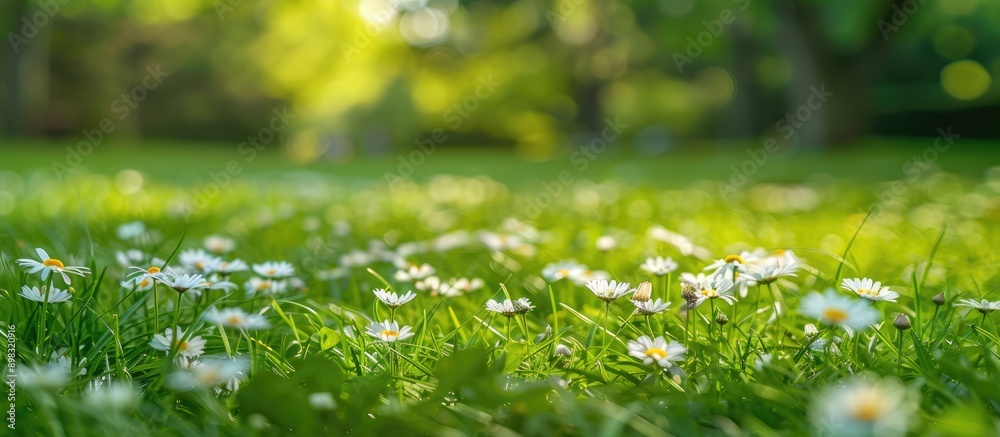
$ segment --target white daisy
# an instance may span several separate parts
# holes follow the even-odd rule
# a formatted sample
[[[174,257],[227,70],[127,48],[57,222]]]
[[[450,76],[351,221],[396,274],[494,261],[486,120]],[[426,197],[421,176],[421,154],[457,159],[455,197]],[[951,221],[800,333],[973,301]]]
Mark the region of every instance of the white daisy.
[[[514,309],[517,314],[522,314],[526,313],[535,308],[527,298],[522,297],[514,301],[513,302]]]
[[[244,289],[248,295],[255,295],[258,293],[265,295],[274,295],[284,293],[287,289],[288,285],[286,281],[282,280],[255,277],[251,277],[244,285]]]
[[[642,336],[637,339],[629,341],[627,347],[631,356],[640,359],[647,366],[655,364],[663,368],[668,368],[672,367],[674,362],[683,360],[687,350],[684,346],[677,342],[673,341],[668,343],[663,337],[659,337],[652,339],[648,336]]]
[[[146,232],[146,225],[141,221],[134,221],[121,224],[117,227],[116,232],[117,237],[122,240],[131,240],[143,236]]]
[[[674,271],[678,268],[678,264],[670,257],[665,257],[667,258],[657,256],[649,258],[640,266],[641,269],[652,274],[659,276],[664,276]]]
[[[394,274],[394,279],[398,281],[405,282],[413,281],[423,279],[435,273],[437,271],[427,263],[419,265],[410,265],[404,270],[401,269]]]
[[[477,278],[470,279],[462,277],[464,278],[451,278],[447,284],[443,284],[439,289],[439,294],[445,297],[456,297],[482,288],[485,284],[484,280]]]
[[[393,342],[405,340],[414,336],[414,334],[411,327],[407,326],[400,327],[397,322],[386,320],[382,323],[372,323],[366,328],[366,332],[373,337],[374,337],[386,342]]]
[[[629,290],[630,284],[623,282],[620,283],[614,280],[609,281],[602,279],[589,281],[585,286],[589,289],[599,298],[609,303],[619,298],[628,294],[633,290]]]
[[[54,287],[50,288],[43,286],[39,289],[39,287],[34,287],[22,286],[22,291],[18,294],[27,299],[38,302],[42,302],[55,303],[68,301],[72,298],[72,294]]]
[[[749,273],[752,278],[754,283],[749,285],[759,285],[771,283],[782,277],[791,276],[796,276],[798,271],[801,266],[801,263],[791,250],[777,250],[774,255],[766,257],[757,263],[758,269]]]
[[[239,288],[235,283],[222,279],[219,275],[213,274],[203,282],[204,288],[197,288],[189,290],[188,293],[192,298],[199,298],[203,290],[220,290],[228,292],[235,290]]]
[[[182,266],[191,271],[202,274],[208,274],[213,272],[218,264],[222,262],[222,259],[199,248],[200,249],[189,249],[182,251],[178,256],[178,261]]]
[[[179,355],[191,359],[200,356],[204,351],[206,341],[200,336],[194,336],[184,341],[184,331],[179,327],[174,328],[166,328],[164,334],[155,334],[149,345],[155,349],[165,351],[169,351],[174,347]]]
[[[372,256],[366,252],[361,250],[353,250],[340,257],[340,265],[347,267],[361,267],[366,266],[372,262]]]
[[[500,302],[492,300],[487,301],[486,306],[487,311],[498,313],[508,317],[513,317],[519,313],[518,307],[509,299],[505,299],[504,301]]]
[[[18,259],[17,263],[28,270],[29,275],[41,272],[41,280],[47,280],[50,273],[60,275],[66,285],[70,284],[70,280],[67,274],[72,274],[82,277],[90,273],[89,268],[78,266],[65,266],[61,260],[57,259],[51,258],[44,249],[36,248],[36,253],[41,261],[37,261],[33,259],[27,258]]]
[[[918,393],[909,391],[903,383],[892,377],[875,380],[856,376],[849,380],[835,384],[827,388],[815,398],[811,411],[813,423],[820,430],[820,435],[839,436],[899,436],[906,435],[912,417],[918,405]]]
[[[574,260],[567,260],[549,264],[542,270],[542,276],[548,281],[553,282],[572,277],[574,271],[586,270],[586,266],[578,263]]]
[[[880,282],[867,278],[844,278],[841,287],[846,290],[852,291],[859,296],[870,301],[884,301],[895,302],[899,295],[899,293],[892,291],[887,287],[882,286]]]
[[[117,261],[122,268],[141,263],[147,259],[147,255],[139,249],[130,249],[126,251],[116,251],[115,256]]]
[[[293,275],[295,271],[294,267],[289,263],[285,261],[270,261],[259,264],[254,264],[252,267],[254,272],[261,276],[268,278],[281,278]]]
[[[87,406],[103,412],[109,411],[118,412],[130,411],[134,409],[139,405],[140,397],[138,393],[131,383],[124,381],[111,381],[111,382],[91,387],[85,393],[85,403]]]
[[[425,291],[429,292],[433,296],[437,296],[441,292],[442,282],[440,278],[436,276],[431,276],[415,282],[414,287],[421,291]]]
[[[235,248],[235,242],[233,239],[217,235],[210,235],[204,239],[203,244],[206,249],[216,254],[222,254],[230,252]]]
[[[402,295],[398,295],[394,292],[390,292],[383,289],[376,289],[372,291],[378,299],[391,308],[397,308],[410,301],[416,297],[416,294],[411,290]]]
[[[154,280],[171,288],[180,293],[186,292],[190,290],[195,290],[199,292],[208,286],[205,278],[200,274],[179,274],[168,269],[168,271],[152,275]]]
[[[249,314],[239,308],[227,308],[220,310],[213,307],[207,311],[204,316],[206,321],[228,328],[241,329],[268,329],[270,325],[266,318],[258,314]]]
[[[982,313],[987,314],[1000,309],[1000,301],[991,302],[984,299],[979,300],[971,299],[961,299],[954,306],[964,306],[973,308]]]
[[[58,362],[52,362],[42,365],[37,364],[27,365],[20,364],[16,368],[16,378],[17,388],[22,389],[37,389],[51,391],[58,390],[62,388],[70,382],[71,375],[70,374],[71,370],[69,366]],[[7,374],[8,377],[13,375]]]
[[[734,284],[718,276],[707,276],[701,273],[696,276],[690,273],[682,273],[680,280],[682,289],[682,296],[686,301],[689,308],[694,308],[711,299],[720,299],[732,305],[737,299],[733,296]]]
[[[671,304],[670,302],[664,302],[661,298],[643,301],[631,300],[640,315],[648,316],[651,315],[658,314],[670,308]]]
[[[601,235],[596,241],[596,246],[599,251],[606,252],[613,250],[617,246],[617,242],[615,238],[609,235]]]
[[[800,312],[809,317],[815,318],[827,325],[842,325],[852,329],[863,329],[877,322],[881,317],[881,313],[870,305],[867,300],[856,300],[840,294],[829,288],[823,295],[814,291],[802,299],[800,303]]]
[[[147,276],[148,277],[138,277],[121,281],[121,287],[128,289],[134,289],[137,291],[146,291],[150,290],[153,286],[155,282],[152,278]]]
[[[761,251],[744,251],[737,255],[734,254],[718,260],[706,267],[704,270],[712,270],[714,276],[729,278],[730,281],[735,281],[739,279],[739,275],[743,274],[748,275],[758,269],[757,263],[761,261],[762,257]]]
[[[239,380],[244,379],[249,368],[249,361],[242,357],[208,357],[196,362],[188,369],[181,368],[168,377],[168,384],[172,389],[184,391],[199,388],[212,388],[224,385],[231,389],[237,388]]]
[[[234,273],[239,272],[245,271],[249,269],[247,263],[240,259],[235,259],[231,261],[221,261],[215,266],[214,271],[217,273],[224,275],[230,275]]]

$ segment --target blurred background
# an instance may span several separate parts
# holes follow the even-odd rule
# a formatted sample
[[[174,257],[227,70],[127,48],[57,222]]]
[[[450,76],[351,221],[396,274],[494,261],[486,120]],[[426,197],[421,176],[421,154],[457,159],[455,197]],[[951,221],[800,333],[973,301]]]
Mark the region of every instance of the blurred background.
[[[609,146],[630,157],[653,156],[686,149],[745,149],[771,137],[786,150],[833,150],[878,146],[872,139],[907,138],[922,148],[948,125],[964,139],[997,140],[1000,134],[993,126],[1000,114],[1000,2],[981,0],[813,0],[472,0],[0,0],[0,25],[8,43],[0,53],[0,153],[15,157],[15,150],[50,151],[60,156],[83,140],[95,145],[106,141],[126,149],[198,147],[231,150],[250,138],[273,146],[294,163],[345,163],[364,157],[393,157],[429,142],[442,149],[490,149],[535,162],[564,159],[610,129],[617,134]]]

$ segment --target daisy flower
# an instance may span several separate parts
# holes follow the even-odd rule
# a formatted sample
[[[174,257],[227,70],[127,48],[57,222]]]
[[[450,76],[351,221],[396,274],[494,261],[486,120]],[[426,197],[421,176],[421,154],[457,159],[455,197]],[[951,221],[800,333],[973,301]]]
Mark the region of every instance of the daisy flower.
[[[610,274],[605,271],[593,271],[587,268],[571,271],[569,277],[570,281],[577,285],[584,285],[589,282],[596,280],[610,280]]]
[[[887,287],[882,286],[880,282],[867,278],[844,278],[841,286],[843,289],[851,291],[863,298],[870,301],[884,301],[895,302],[899,295],[897,292],[892,291]]]
[[[230,252],[235,248],[235,241],[229,238],[217,235],[210,235],[204,239],[203,246],[208,250],[216,254],[222,254]]]
[[[404,270],[402,269],[394,273],[394,279],[398,281],[405,282],[413,281],[423,279],[435,273],[437,271],[427,263],[419,265],[410,265]]]
[[[146,226],[144,222],[140,221],[134,221],[121,224],[117,227],[116,232],[117,237],[122,240],[132,240],[143,236],[146,232]]]
[[[234,273],[239,272],[245,271],[249,269],[247,263],[240,259],[235,259],[231,261],[221,261],[215,266],[214,271],[217,273],[228,276]]]
[[[817,396],[810,411],[814,425],[819,429],[821,435],[840,436],[899,436],[906,435],[911,418],[917,407],[916,395],[909,392],[903,383],[892,377],[875,380],[862,377],[855,377],[850,380],[832,385]]]
[[[181,252],[178,256],[178,262],[186,268],[198,273],[203,274],[212,273],[218,264],[222,262],[222,259],[209,253],[202,249],[188,249]]]
[[[90,273],[89,268],[78,266],[65,266],[62,260],[51,258],[44,249],[36,248],[36,253],[41,261],[37,261],[33,259],[27,258],[18,259],[17,262],[21,267],[28,269],[28,274],[33,274],[41,272],[41,278],[43,281],[48,279],[50,273],[60,275],[66,285],[70,284],[68,273],[82,277]]]
[[[204,317],[206,321],[228,328],[241,329],[268,329],[270,325],[266,318],[258,314],[249,314],[239,308],[227,308],[220,310],[213,307],[205,313]]]
[[[138,277],[131,279],[127,279],[121,282],[121,287],[128,289],[134,289],[137,291],[146,291],[151,289],[155,281],[150,277]]]
[[[766,257],[758,263],[758,269],[749,273],[753,279],[754,285],[765,285],[773,282],[782,277],[793,276],[797,276],[797,272],[801,266],[801,263],[791,250],[779,250],[772,256]]]
[[[519,298],[513,302],[514,309],[517,314],[524,314],[535,308],[527,298]]]
[[[285,261],[270,261],[260,264],[254,264],[252,267],[253,271],[259,275],[268,278],[280,278],[293,275],[295,271],[294,267],[289,263]]]
[[[421,291],[425,291],[429,292],[433,296],[437,296],[441,292],[442,282],[440,278],[436,276],[429,276],[429,277],[416,281],[414,285],[417,289]]]
[[[718,276],[707,276],[701,273],[696,276],[690,273],[683,273],[680,279],[682,291],[682,296],[687,302],[689,308],[694,308],[711,299],[720,299],[732,305],[737,299],[732,295],[734,284]]]
[[[599,251],[606,252],[612,250],[617,247],[617,242],[615,238],[609,235],[601,235],[596,241],[596,246]]]
[[[132,249],[125,251],[116,251],[115,256],[117,261],[121,267],[126,267],[140,263],[146,260],[147,255],[138,249]]]
[[[678,268],[678,264],[670,257],[665,257],[655,257],[647,258],[645,262],[640,267],[641,269],[651,274],[658,276],[664,276],[674,271]]]
[[[486,306],[487,311],[498,313],[508,317],[513,317],[518,314],[519,309],[515,306],[514,302],[509,299],[505,299],[504,301],[500,302],[492,300],[487,301]]]
[[[175,390],[185,391],[200,388],[213,388],[224,385],[232,391],[238,387],[239,380],[244,379],[249,368],[249,361],[242,357],[211,357],[196,362],[188,369],[180,369],[168,377],[168,385]]]
[[[402,295],[398,295],[394,292],[390,292],[383,289],[375,289],[373,292],[377,298],[390,308],[397,308],[410,301],[416,297],[416,294],[411,290]]]
[[[51,362],[46,364],[18,365],[16,368],[16,382],[18,388],[31,389],[37,389],[51,391],[58,390],[62,388],[70,382],[71,375],[71,371],[70,367],[64,364],[56,362]],[[7,377],[14,376],[8,373]]]
[[[542,276],[548,281],[553,282],[572,277],[573,272],[580,270],[586,270],[586,266],[578,263],[574,260],[566,260],[550,264],[545,267],[542,272]]]
[[[151,276],[154,280],[171,288],[179,293],[183,293],[193,289],[199,292],[205,288],[207,283],[201,274],[178,274],[168,269],[168,271],[155,274]]]
[[[667,368],[671,367],[675,361],[683,360],[687,350],[684,346],[677,342],[673,341],[668,343],[663,337],[659,337],[652,339],[648,336],[642,336],[635,340],[630,340],[627,345],[630,356],[640,359],[647,366],[655,364],[662,368]]]
[[[644,301],[632,300],[633,304],[640,315],[646,316],[658,314],[670,308],[671,303],[662,301],[662,299],[658,298],[657,299]]]
[[[984,299],[979,300],[971,299],[961,299],[954,306],[960,306],[971,307],[984,314],[988,314],[994,311],[1000,310],[1000,301],[991,302]]]
[[[411,327],[407,326],[400,327],[397,322],[386,320],[381,323],[372,323],[366,328],[366,332],[373,337],[374,337],[386,342],[393,342],[405,340],[414,336],[414,334]]]
[[[462,277],[464,278],[453,278],[449,280],[449,283],[440,287],[439,293],[445,297],[454,297],[477,290],[483,287],[485,283],[482,279],[476,278],[470,279]]]
[[[734,254],[718,260],[706,267],[704,270],[713,270],[712,276],[729,278],[730,280],[735,282],[741,274],[749,274],[757,269],[756,263],[762,259],[760,251],[744,251],[739,254]]]
[[[39,289],[39,287],[34,287],[22,286],[22,290],[19,295],[27,299],[38,302],[42,302],[55,303],[68,301],[72,298],[72,294],[54,287],[50,288],[43,286]]]
[[[371,263],[373,257],[366,252],[361,250],[353,250],[340,257],[340,264],[347,267],[361,267],[366,266]]]
[[[108,411],[121,412],[130,411],[136,408],[140,402],[140,397],[138,393],[131,383],[123,381],[113,381],[106,384],[102,384],[89,388],[85,393],[85,401],[86,405],[100,411],[104,412]]]
[[[608,303],[628,294],[631,292],[629,283],[622,282],[620,283],[614,280],[609,281],[602,279],[589,281],[585,286],[589,289],[599,298]]]
[[[202,290],[220,290],[228,292],[239,288],[235,283],[222,279],[217,275],[214,274],[203,282],[203,288],[199,288],[191,289],[188,293],[194,298],[200,297]]]
[[[282,280],[271,279],[255,277],[251,277],[244,285],[244,290],[250,295],[254,295],[258,293],[265,295],[273,295],[283,293],[287,290],[287,282]]]
[[[184,332],[179,326],[174,328],[166,328],[164,334],[155,334],[150,344],[152,348],[162,351],[169,351],[175,347],[178,355],[191,359],[198,357],[203,353],[206,342],[201,336],[194,336],[184,341]]]
[[[830,288],[823,294],[814,291],[802,299],[800,305],[800,312],[809,317],[815,318],[827,325],[841,325],[853,329],[863,329],[877,322],[881,316],[880,312],[874,308],[865,300],[856,300],[839,294]]]

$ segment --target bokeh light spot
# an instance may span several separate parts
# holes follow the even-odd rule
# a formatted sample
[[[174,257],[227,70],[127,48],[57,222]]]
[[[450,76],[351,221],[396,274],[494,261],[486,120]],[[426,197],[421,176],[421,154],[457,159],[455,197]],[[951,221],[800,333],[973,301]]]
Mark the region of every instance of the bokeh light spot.
[[[950,64],[942,70],[941,79],[942,86],[946,92],[956,98],[963,100],[970,100],[975,99],[981,96],[988,90],[991,83],[991,77],[988,71],[980,64],[974,61],[968,60],[962,60]]]

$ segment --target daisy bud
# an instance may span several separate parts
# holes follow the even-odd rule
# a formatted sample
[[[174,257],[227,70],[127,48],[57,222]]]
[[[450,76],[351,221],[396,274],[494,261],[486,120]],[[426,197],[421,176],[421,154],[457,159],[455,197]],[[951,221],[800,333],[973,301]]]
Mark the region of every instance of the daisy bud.
[[[944,292],[941,292],[933,297],[932,300],[937,306],[942,306],[945,302],[945,297]]]
[[[815,325],[810,323],[810,324],[805,325],[804,329],[804,333],[806,337],[812,337],[818,334],[818,330],[816,326]]]
[[[911,329],[911,323],[909,319],[906,315],[901,313],[895,319],[893,323],[894,326],[901,331]]]
[[[537,335],[535,339],[535,343],[539,343],[543,341],[552,335],[552,327],[547,325],[545,330],[541,333]]]
[[[651,296],[652,286],[650,282],[646,281],[639,284],[637,291],[633,294],[632,301],[644,302],[649,301]]]
[[[555,353],[556,355],[567,356],[567,357],[572,355],[572,352],[570,348],[563,344],[558,344],[555,349]]]
[[[719,312],[715,319],[716,323],[720,325],[721,326],[723,326],[729,322],[729,321],[728,317],[724,314],[725,313]]]

